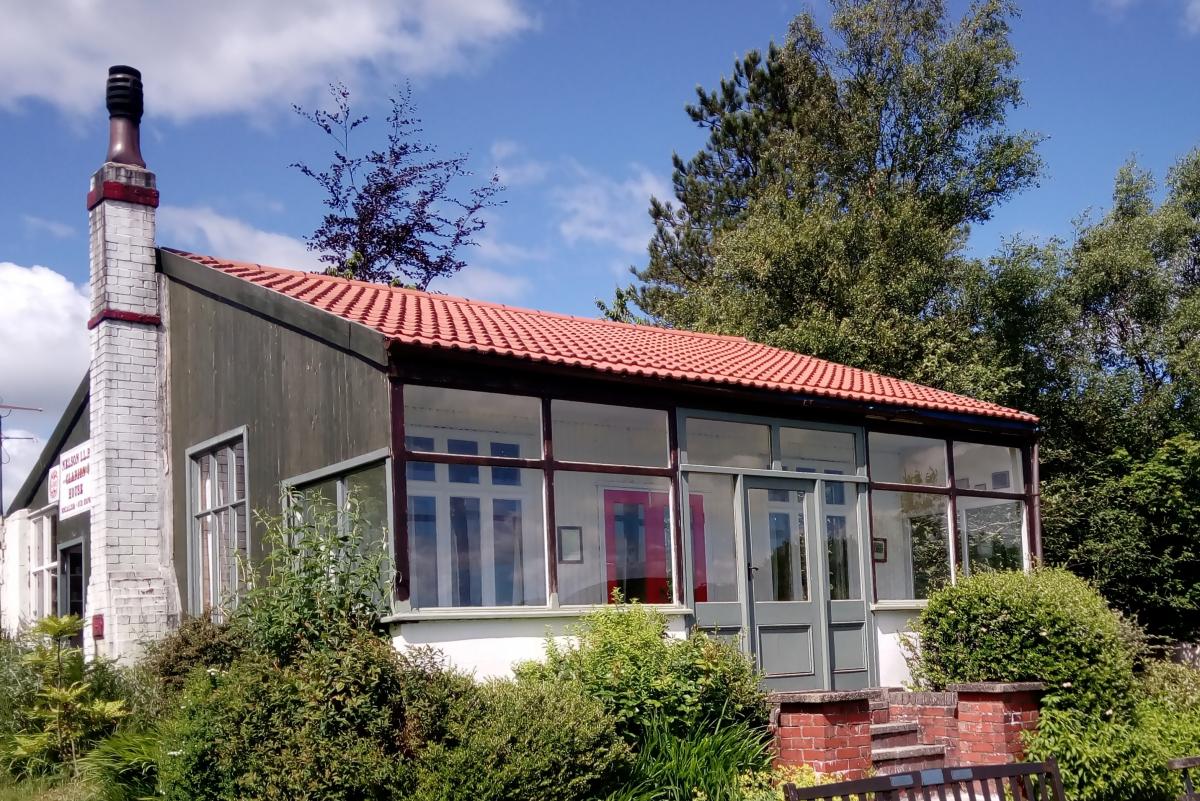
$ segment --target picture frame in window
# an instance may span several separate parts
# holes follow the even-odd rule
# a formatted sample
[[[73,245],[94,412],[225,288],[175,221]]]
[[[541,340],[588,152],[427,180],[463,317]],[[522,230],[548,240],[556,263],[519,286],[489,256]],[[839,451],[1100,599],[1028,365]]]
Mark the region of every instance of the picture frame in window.
[[[888,542],[886,538],[873,537],[872,540],[872,551],[873,561],[877,563],[886,563],[888,555]]]
[[[969,489],[971,485],[969,478],[965,477],[956,479],[956,487],[960,489]]]
[[[582,527],[578,526],[557,526],[558,559],[559,563],[568,564],[580,564],[584,563]]]
[[[1011,477],[1010,472],[1006,470],[993,472],[991,475],[991,481],[993,490],[998,490],[1009,489],[1011,486]]]
[[[987,487],[986,483],[983,483],[974,485],[974,489],[978,491],[986,491]]]

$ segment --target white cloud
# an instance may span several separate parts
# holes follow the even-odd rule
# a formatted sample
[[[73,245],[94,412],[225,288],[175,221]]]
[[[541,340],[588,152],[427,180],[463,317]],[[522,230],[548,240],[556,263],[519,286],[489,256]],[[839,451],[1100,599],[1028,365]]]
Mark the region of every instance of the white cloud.
[[[435,280],[431,286],[430,290],[480,300],[496,302],[511,302],[523,296],[530,288],[530,281],[522,276],[514,276],[484,267],[468,266],[458,273],[448,278]]]
[[[576,164],[572,167],[578,179],[573,185],[555,190],[554,199],[561,215],[559,231],[569,245],[584,242],[614,246],[628,254],[645,252],[653,228],[648,215],[649,200],[652,195],[664,199],[671,197],[668,183],[645,168],[635,164],[630,167],[632,175],[622,180],[615,180]]]
[[[158,237],[161,244],[231,259],[301,270],[324,270],[316,253],[309,251],[301,239],[280,233],[260,230],[238,219],[223,215],[206,206],[190,207],[164,206],[159,209],[157,217]]]
[[[43,233],[57,239],[66,239],[75,235],[75,229],[71,226],[61,222],[23,213],[21,219],[27,230],[32,234]]]
[[[494,164],[493,169],[503,185],[510,187],[525,184],[539,183],[546,178],[550,170],[550,164],[525,157],[523,149],[517,143],[507,140],[499,140],[492,145],[490,152]]]
[[[6,435],[39,437],[37,441],[14,440],[4,444],[10,462],[5,465],[5,505],[19,486],[44,444],[44,439],[57,423],[64,407],[86,371],[89,361],[87,322],[90,304],[86,288],[77,286],[57,272],[42,266],[27,267],[0,261],[0,367],[4,402],[43,408],[43,413],[14,412],[6,421]]]
[[[1200,33],[1200,0],[1187,0],[1184,11],[1184,25],[1189,34],[1196,34]]]
[[[360,74],[416,78],[464,71],[501,43],[533,27],[535,22],[516,0],[362,0],[267,2],[220,0],[198,3],[169,3],[156,0],[74,0],[68,3],[30,2],[7,4],[0,32],[0,107],[12,107],[24,98],[39,98],[74,114],[95,110],[102,102],[106,68],[112,64],[129,63],[142,70],[151,113],[177,119],[224,112],[256,112],[264,103],[288,108],[290,102],[308,102],[333,78],[351,82]]]

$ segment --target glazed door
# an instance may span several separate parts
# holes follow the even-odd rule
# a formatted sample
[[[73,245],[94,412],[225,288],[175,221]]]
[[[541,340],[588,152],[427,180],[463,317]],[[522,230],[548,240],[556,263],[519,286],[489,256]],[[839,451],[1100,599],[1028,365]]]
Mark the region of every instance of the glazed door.
[[[818,690],[830,687],[826,639],[826,612],[827,594],[818,547],[823,539],[814,522],[816,518],[815,482],[802,480],[745,477],[743,503],[748,560],[749,616],[750,640],[768,691]]]

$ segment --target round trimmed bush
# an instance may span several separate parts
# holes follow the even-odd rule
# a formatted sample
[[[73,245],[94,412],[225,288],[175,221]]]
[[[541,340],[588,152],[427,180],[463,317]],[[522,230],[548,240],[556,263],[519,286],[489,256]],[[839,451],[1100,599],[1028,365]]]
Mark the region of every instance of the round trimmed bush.
[[[451,725],[447,742],[430,745],[421,755],[418,788],[413,801],[506,801],[513,799],[576,801],[603,797],[625,774],[631,762],[631,749],[618,734],[613,721],[599,701],[585,695],[577,685],[528,681],[495,681],[481,687],[476,704]]]
[[[1110,714],[1109,710],[1128,709],[1136,699],[1133,670],[1136,653],[1128,623],[1109,607],[1093,586],[1063,569],[1041,569],[1028,574],[1020,572],[984,572],[933,593],[915,628],[917,640],[909,661],[915,681],[924,687],[941,688],[953,683],[991,681],[1043,681],[1048,686],[1042,705]]]

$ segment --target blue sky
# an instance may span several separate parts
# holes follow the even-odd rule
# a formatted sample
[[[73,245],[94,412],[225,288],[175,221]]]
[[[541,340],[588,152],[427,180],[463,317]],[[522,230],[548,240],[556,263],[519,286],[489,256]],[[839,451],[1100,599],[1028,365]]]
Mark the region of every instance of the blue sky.
[[[106,66],[116,62],[141,67],[146,87],[143,152],[160,185],[159,244],[303,268],[316,264],[301,242],[321,215],[320,192],[287,165],[298,159],[321,165],[329,147],[318,132],[289,111],[291,103],[318,104],[329,80],[351,84],[362,112],[381,118],[390,85],[410,80],[428,139],[447,152],[467,152],[481,177],[497,170],[509,187],[463,274],[434,288],[486,299],[580,314],[595,314],[595,299],[609,297],[630,266],[644,264],[649,194],[668,195],[671,152],[691,155],[704,139],[682,111],[698,84],[714,86],[743,52],[783,38],[789,19],[806,7],[826,21],[825,2],[612,2],[493,0],[255,4],[222,0],[201,4],[79,0],[68,3],[23,3],[8,9],[0,43],[0,167],[7,191],[0,193],[0,398],[47,408],[42,415],[12,415],[5,429],[44,438],[86,365],[86,185],[104,155],[107,131],[102,102]],[[1158,175],[1200,139],[1200,0],[1026,0],[1014,30],[1027,102],[1011,118],[1012,125],[1042,133],[1046,173],[1040,185],[1011,201],[971,234],[971,251],[986,256],[1010,235],[1069,235],[1073,217],[1108,204],[1114,170],[1132,154]],[[38,451],[38,443],[10,442],[5,495],[13,490]]]

